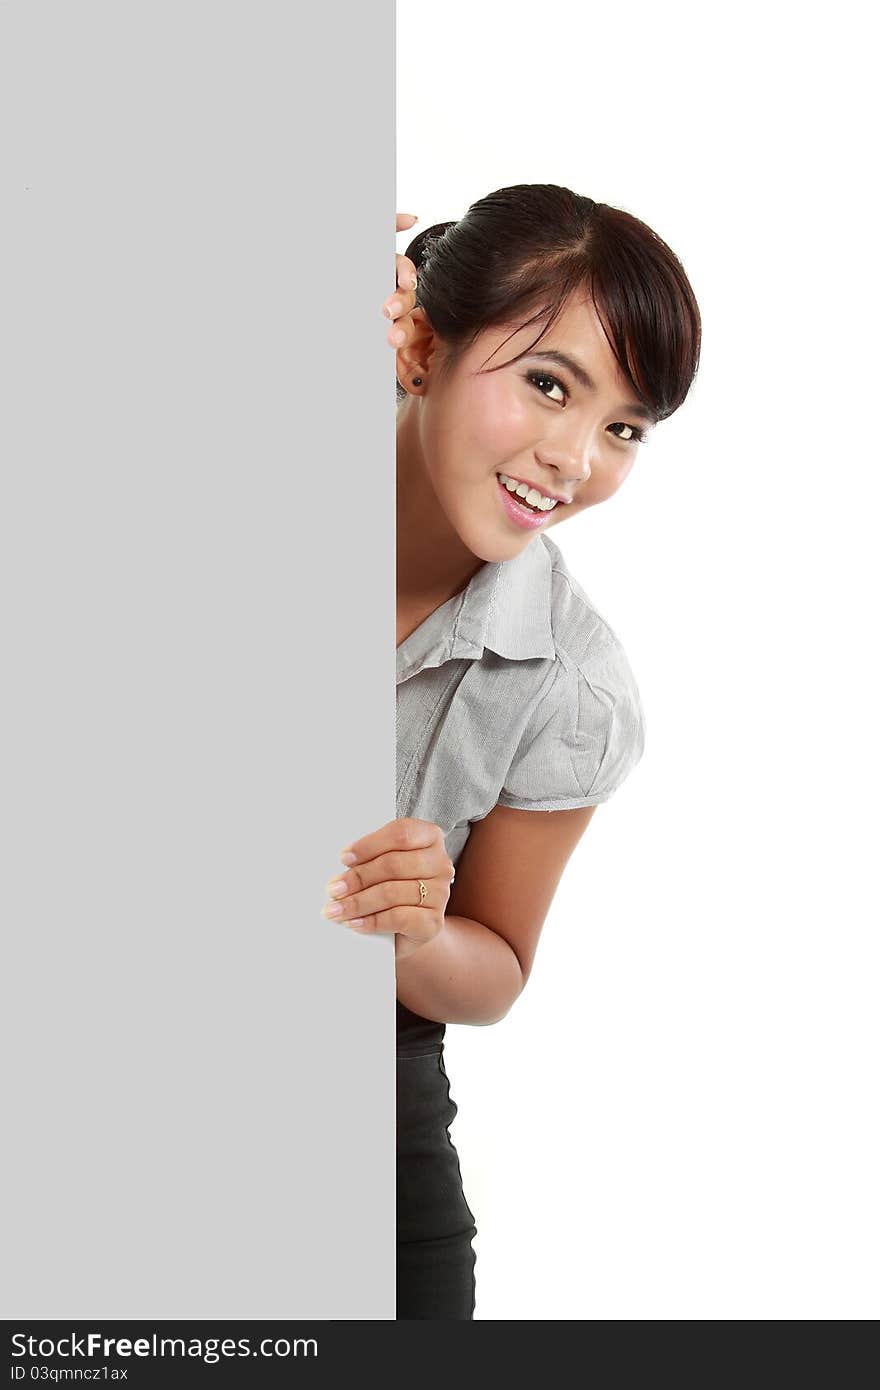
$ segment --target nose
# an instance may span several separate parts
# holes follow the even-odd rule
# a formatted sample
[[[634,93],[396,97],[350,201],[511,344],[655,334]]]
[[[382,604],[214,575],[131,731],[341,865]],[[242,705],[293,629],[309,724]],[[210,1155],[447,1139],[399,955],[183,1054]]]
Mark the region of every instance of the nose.
[[[556,472],[561,486],[563,479],[571,488],[587,481],[591,475],[591,455],[597,446],[595,437],[598,427],[591,422],[572,418],[567,427],[550,439],[536,452],[539,461]]]
[[[558,476],[560,486],[564,482],[573,487],[588,480],[591,475],[591,467],[588,448],[569,449],[545,447],[537,451],[536,457],[541,465],[554,471]]]

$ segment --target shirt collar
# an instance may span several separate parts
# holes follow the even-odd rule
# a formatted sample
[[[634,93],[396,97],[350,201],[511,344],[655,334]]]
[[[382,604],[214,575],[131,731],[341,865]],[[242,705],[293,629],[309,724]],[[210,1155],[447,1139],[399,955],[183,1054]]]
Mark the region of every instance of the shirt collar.
[[[538,537],[517,555],[503,562],[486,562],[463,590],[434,611],[397,649],[397,684],[426,667],[438,666],[451,659],[480,659],[486,649],[510,660],[556,657],[551,621],[552,560],[542,537]]]

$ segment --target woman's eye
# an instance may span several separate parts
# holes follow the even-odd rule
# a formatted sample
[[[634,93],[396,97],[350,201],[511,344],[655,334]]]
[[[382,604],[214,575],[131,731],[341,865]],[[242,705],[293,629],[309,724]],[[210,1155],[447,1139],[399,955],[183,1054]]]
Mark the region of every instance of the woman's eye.
[[[642,443],[645,439],[645,434],[641,429],[632,426],[623,422],[619,422],[609,427],[609,429],[625,431],[615,436],[625,442],[635,442]]]
[[[563,384],[554,376],[544,372],[538,371],[531,371],[526,374],[528,380],[535,385],[537,389],[549,399],[562,403],[567,399],[568,393]],[[563,401],[561,402],[556,398],[550,396],[541,383],[550,383],[551,389],[556,388],[562,393]]]
[[[532,371],[526,372],[526,379],[531,383],[548,399],[564,405],[569,396],[569,392],[563,383],[553,375],[542,371]],[[614,436],[624,442],[644,443],[646,439],[646,431],[624,422],[617,422],[609,427],[612,431],[622,431]],[[550,390],[559,390],[562,399],[550,395]],[[549,390],[544,388],[549,385]]]

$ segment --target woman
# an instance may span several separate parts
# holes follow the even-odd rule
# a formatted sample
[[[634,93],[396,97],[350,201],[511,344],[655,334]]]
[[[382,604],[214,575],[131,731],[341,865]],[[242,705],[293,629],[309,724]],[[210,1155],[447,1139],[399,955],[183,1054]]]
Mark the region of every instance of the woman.
[[[429,228],[398,259],[398,291],[386,305],[397,361],[397,819],[356,841],[341,855],[348,871],[329,884],[326,913],[359,932],[395,932],[398,1023],[397,1158],[398,1318],[471,1319],[475,1304],[474,1218],[463,1193],[458,1158],[448,1132],[455,1110],[442,1057],[446,1023],[492,1024],[506,1015],[529,978],[540,931],[566,864],[598,805],[613,794],[643,753],[644,721],[638,689],[620,641],[569,571],[548,530],[612,496],[627,478],[648,431],[682,405],[697,370],[701,315],[679,260],[660,238],[632,215],[551,184],[503,188],[472,205],[463,220]]]

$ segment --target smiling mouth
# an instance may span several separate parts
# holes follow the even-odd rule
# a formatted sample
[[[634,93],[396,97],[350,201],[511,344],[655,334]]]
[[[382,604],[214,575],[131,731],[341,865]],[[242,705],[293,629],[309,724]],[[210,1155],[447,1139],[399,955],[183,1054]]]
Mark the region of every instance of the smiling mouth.
[[[546,515],[560,506],[568,505],[561,499],[552,498],[541,492],[541,490],[525,482],[509,476],[503,473],[497,473],[496,477],[500,484],[517,503],[539,515]]]

